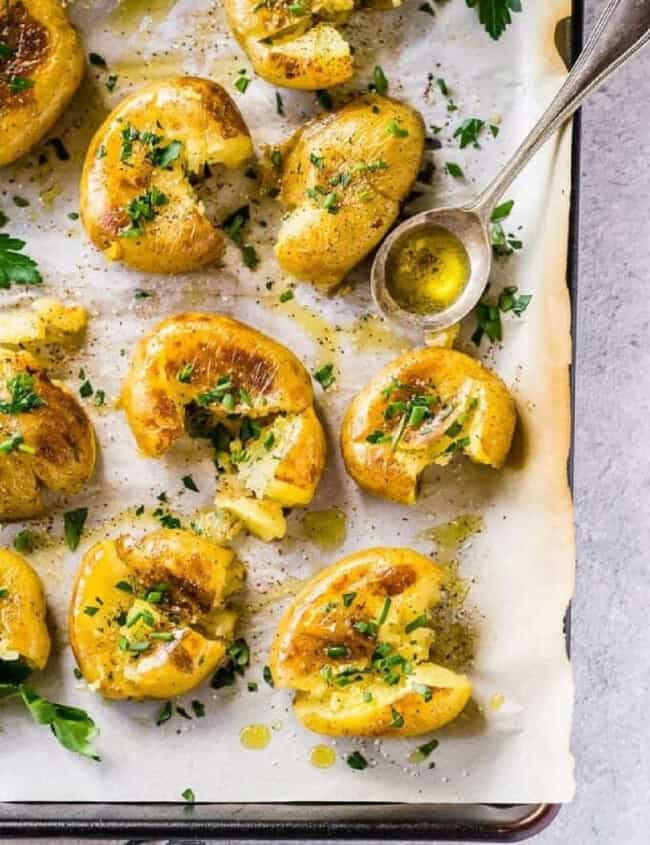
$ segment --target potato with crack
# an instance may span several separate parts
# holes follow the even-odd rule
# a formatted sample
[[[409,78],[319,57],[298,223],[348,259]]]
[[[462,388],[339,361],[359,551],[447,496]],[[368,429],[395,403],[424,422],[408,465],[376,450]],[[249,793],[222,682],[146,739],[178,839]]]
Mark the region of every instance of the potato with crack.
[[[295,689],[293,705],[296,716],[310,730],[331,736],[414,736],[440,728],[458,716],[469,699],[472,687],[468,678],[429,661],[433,637],[429,616],[439,600],[444,571],[429,559],[407,548],[374,548],[357,552],[322,570],[308,582],[286,610],[273,641],[269,663],[275,687]]]
[[[325,465],[326,449],[324,433],[313,406],[314,397],[309,375],[297,357],[287,348],[251,327],[219,314],[185,313],[164,320],[135,345],[120,401],[141,452],[157,459],[187,432],[194,436],[210,438],[216,450],[219,476],[215,507],[197,520],[197,528],[219,542],[231,540],[243,527],[265,541],[283,537],[287,530],[283,509],[310,503]]]
[[[118,260],[137,270],[156,273],[172,273],[196,270],[219,260],[225,249],[225,236],[212,224],[193,184],[203,176],[207,168],[220,165],[230,169],[239,168],[253,155],[252,142],[246,125],[236,105],[221,86],[208,80],[191,77],[177,77],[152,83],[128,97],[114,109],[96,133],[88,149],[82,174],[80,205],[82,221],[93,244],[111,260]]]
[[[446,466],[456,454],[466,455],[471,461],[500,469],[508,456],[516,422],[515,404],[507,388],[498,376],[466,354],[445,347],[429,347],[405,353],[382,370],[354,398],[346,411],[341,432],[341,447],[347,471],[361,487],[377,496],[408,505],[415,504],[421,473],[431,464]]]
[[[57,493],[72,494],[79,492],[92,476],[96,459],[96,442],[93,428],[86,414],[72,393],[61,383],[51,380],[36,358],[24,351],[0,349],[0,521],[32,518],[44,511],[43,487]]]
[[[70,24],[59,0],[6,0],[0,6],[0,166],[9,164],[25,154],[36,145],[53,126],[66,108],[80,84],[84,71],[84,54],[75,31]]]
[[[45,668],[50,652],[50,639],[46,623],[46,608],[42,585],[39,576],[23,557],[7,549],[0,549],[0,682],[19,682],[32,670]]]
[[[424,148],[424,125],[419,113],[407,105],[375,94],[355,98],[337,111],[318,116],[299,129],[276,153],[272,160],[279,164],[280,200],[288,211],[279,231],[275,252],[282,269],[300,279],[330,289],[340,284],[346,276],[381,240],[396,220],[400,208],[416,179]]]
[[[257,74],[272,84],[293,89],[312,90],[327,88],[344,83],[354,75],[354,63],[350,47],[337,28],[346,23],[354,11],[361,6],[382,10],[400,7],[402,0],[379,0],[363,3],[352,0],[264,0],[226,0],[225,6],[229,25],[235,37],[247,54]]]
[[[76,577],[69,612],[69,637],[79,668],[91,688],[111,699],[169,698],[184,694],[203,682],[227,658],[227,649],[233,640],[237,613],[229,605],[229,598],[243,586],[245,571],[233,553],[189,532],[163,529],[135,539],[127,535],[97,543],[86,552]]]

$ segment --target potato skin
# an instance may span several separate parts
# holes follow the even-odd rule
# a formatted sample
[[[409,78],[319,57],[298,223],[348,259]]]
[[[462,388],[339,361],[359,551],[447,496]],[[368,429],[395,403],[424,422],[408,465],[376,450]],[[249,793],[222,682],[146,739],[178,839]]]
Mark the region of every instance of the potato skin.
[[[67,106],[78,88],[84,73],[84,54],[76,33],[70,24],[59,0],[23,0],[0,5],[0,41],[13,49],[12,55],[0,61],[0,167],[16,160],[33,148],[54,125]],[[12,94],[6,79],[13,75],[30,79],[34,84],[23,91]]]
[[[269,663],[276,687],[295,689],[294,710],[301,723],[315,732],[333,736],[413,736],[433,730],[452,720],[461,712],[471,693],[471,685],[466,677],[428,662],[432,633],[425,625],[406,634],[405,627],[439,602],[443,571],[429,559],[409,549],[379,547],[360,551],[322,570],[307,583],[288,608],[280,622],[271,649]],[[389,685],[373,667],[374,653],[380,644],[413,665],[410,672]],[[360,673],[351,684],[341,685],[327,681],[323,673],[329,666],[332,676],[339,671],[356,670]],[[388,609],[373,638],[357,629],[359,623],[379,619],[387,601]],[[348,653],[333,657],[327,650],[344,644]],[[430,688],[429,701],[413,687],[413,683]],[[395,721],[395,711],[404,719],[402,725]]]
[[[78,492],[92,476],[96,459],[96,442],[93,428],[82,407],[64,385],[51,381],[36,359],[27,352],[0,349],[0,394],[5,401],[8,397],[7,381],[14,376],[24,373],[31,375],[34,381],[34,390],[46,404],[29,412],[14,414],[0,414],[0,442],[16,435],[22,436],[25,444],[35,450],[33,454],[14,450],[8,453],[0,453],[0,522],[33,517],[43,512],[41,485],[57,492],[71,494]]]
[[[29,563],[21,556],[3,547],[0,551],[0,588],[7,591],[6,597],[0,599],[0,659],[16,659],[7,657],[13,653],[22,657],[30,668],[40,670],[46,667],[50,651],[50,639],[46,623],[46,608],[42,585],[39,577]]]
[[[336,287],[354,267],[379,243],[398,215],[400,204],[407,196],[417,176],[424,148],[424,128],[421,115],[408,106],[384,97],[369,95],[356,98],[340,109],[317,117],[298,130],[282,147],[281,202],[290,212],[281,225],[275,251],[282,269],[298,278],[326,288]],[[336,196],[336,209],[327,211],[320,198],[332,193]],[[313,165],[312,155],[322,160],[321,166]],[[342,178],[350,182],[331,185]],[[320,194],[309,196],[320,189]]]
[[[313,392],[309,375],[300,361],[290,350],[250,326],[223,315],[190,312],[176,315],[161,322],[135,345],[122,393],[121,403],[140,449],[148,457],[158,457],[165,453],[174,441],[183,435],[185,407],[195,401],[200,394],[211,389],[220,376],[231,373],[248,392],[253,402],[252,408],[239,401],[232,412],[259,418],[274,413],[301,413],[313,403]],[[188,362],[193,365],[192,380],[188,383],[179,382],[178,374]]]
[[[186,171],[201,175],[206,164],[222,164],[231,168],[240,167],[252,154],[252,144],[246,124],[233,101],[221,86],[208,80],[191,77],[177,77],[152,83],[123,100],[111,113],[93,137],[86,156],[81,181],[80,207],[82,220],[92,242],[110,258],[122,261],[136,270],[158,273],[172,273],[196,270],[219,259],[225,248],[224,235],[212,225],[187,178]],[[156,166],[151,160],[150,146],[136,139],[125,162],[123,133],[129,126],[141,133],[152,132],[159,135],[162,147],[175,140],[181,143],[180,155],[167,167]],[[131,223],[127,210],[129,203],[153,189],[162,193],[167,201],[155,207],[155,219],[143,222],[139,236],[124,236]]]
[[[362,488],[373,494],[399,503],[412,505],[416,501],[418,479],[425,467],[433,463],[447,463],[451,455],[440,456],[428,448],[432,444],[403,443],[393,452],[389,443],[369,443],[367,437],[385,426],[384,413],[389,401],[383,394],[395,381],[410,384],[431,384],[445,404],[452,405],[472,391],[479,399],[478,407],[465,433],[470,436],[470,443],[463,451],[471,460],[497,468],[502,467],[508,455],[516,422],[516,414],[514,402],[507,388],[498,377],[473,358],[455,350],[438,347],[428,347],[406,353],[381,370],[353,399],[346,412],[341,431],[340,442],[346,469]],[[436,440],[444,447],[454,438],[445,438],[442,430]],[[451,416],[442,428],[446,430],[453,420]]]
[[[84,556],[75,580],[69,612],[69,638],[80,669],[90,685],[107,698],[168,698],[188,692],[203,681],[222,662],[233,633],[236,615],[225,607],[226,598],[241,585],[244,576],[243,567],[235,561],[234,554],[190,532],[161,530],[137,540],[124,536],[95,544]],[[149,639],[149,648],[139,655],[120,648],[119,641],[129,630],[118,616],[128,613],[135,600],[160,583],[168,585],[161,602],[140,604],[156,617],[156,629],[172,633],[172,641]],[[131,584],[131,594],[115,586],[122,582]],[[138,635],[145,640],[150,634],[149,629]],[[97,608],[93,616],[85,611],[88,607]]]

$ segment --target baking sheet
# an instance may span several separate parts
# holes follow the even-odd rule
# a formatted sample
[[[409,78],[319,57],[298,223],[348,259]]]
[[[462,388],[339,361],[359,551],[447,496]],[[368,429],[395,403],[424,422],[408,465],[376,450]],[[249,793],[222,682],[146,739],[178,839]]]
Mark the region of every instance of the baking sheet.
[[[190,786],[199,801],[342,801],[510,802],[567,801],[574,790],[569,748],[572,683],[561,624],[572,591],[574,562],[571,504],[566,479],[569,426],[568,364],[570,359],[569,307],[565,281],[570,169],[570,132],[543,150],[510,195],[516,200],[511,225],[522,228],[525,249],[495,269],[492,289],[515,283],[534,298],[523,318],[504,318],[504,344],[486,357],[515,392],[521,423],[510,462],[501,474],[463,462],[428,473],[419,505],[409,510],[368,498],[346,477],[335,442],[343,409],[368,376],[410,343],[392,335],[374,317],[363,267],[351,290],[330,301],[307,285],[295,285],[295,300],[282,304],[277,297],[287,284],[271,257],[280,212],[270,201],[254,207],[250,239],[264,260],[255,273],[246,269],[235,246],[218,269],[174,277],[145,276],[108,263],[88,245],[80,225],[65,216],[78,208],[78,176],[87,142],[109,106],[146,80],[180,71],[216,79],[235,96],[258,145],[279,140],[317,109],[313,95],[282,92],[286,117],[276,116],[274,88],[256,78],[241,97],[232,84],[248,62],[227,33],[221,8],[209,2],[156,0],[147,17],[130,2],[121,16],[103,4],[70,6],[71,17],[83,32],[86,49],[103,55],[120,80],[112,96],[105,89],[106,74],[92,69],[75,104],[56,132],[71,154],[71,161],[39,164],[36,155],[2,172],[0,205],[12,220],[6,230],[26,239],[46,278],[42,293],[84,303],[92,312],[88,341],[79,354],[53,362],[53,371],[77,390],[79,367],[111,399],[116,399],[132,343],[159,317],[192,307],[235,315],[290,345],[311,369],[331,360],[338,369],[336,390],[318,393],[319,410],[330,436],[331,457],[312,509],[340,506],[348,515],[348,538],[337,552],[323,552],[302,537],[300,510],[291,515],[289,539],[269,546],[249,538],[235,545],[249,569],[248,603],[263,610],[248,617],[241,630],[252,646],[253,662],[246,679],[259,681],[259,691],[249,694],[245,684],[215,692],[205,687],[188,696],[206,703],[207,718],[154,725],[159,704],[104,703],[73,678],[73,659],[65,640],[65,608],[79,556],[98,538],[153,525],[124,511],[130,506],[156,507],[156,496],[165,489],[172,510],[187,522],[197,506],[208,504],[215,489],[207,450],[194,440],[183,443],[161,462],[140,459],[120,411],[89,406],[101,445],[100,467],[91,485],[35,527],[51,537],[49,546],[29,557],[44,578],[58,647],[46,673],[32,681],[42,694],[87,708],[101,727],[102,763],[95,764],[66,753],[11,705],[2,707],[0,800],[174,801]],[[430,554],[434,545],[421,532],[464,513],[481,514],[486,528],[460,550],[461,573],[472,582],[469,600],[481,633],[472,677],[485,720],[467,730],[441,732],[433,769],[408,763],[408,754],[420,740],[331,741],[340,758],[333,769],[320,771],[309,764],[309,750],[321,740],[294,722],[287,692],[270,690],[260,679],[270,635],[285,602],[283,590],[336,558],[364,546],[404,544]],[[444,125],[433,191],[418,204],[460,201],[482,186],[551,97],[565,71],[552,43],[555,23],[570,12],[565,1],[530,5],[496,46],[477,24],[474,13],[459,2],[438,7],[435,19],[412,7],[386,14],[358,14],[348,29],[357,51],[356,87],[363,87],[379,63],[391,82],[390,92],[421,109],[427,124]],[[480,150],[459,151],[451,131],[466,116],[500,122],[499,137],[483,136]],[[61,543],[63,510],[88,505],[90,529],[74,555]],[[244,751],[238,739],[241,727],[258,721],[274,727],[271,745],[263,752]],[[251,182],[233,179],[235,187],[221,189],[216,175],[213,199],[224,213],[242,204]],[[427,73],[446,78],[459,109],[449,117],[445,99],[428,84]],[[348,769],[343,757],[357,747],[374,763],[364,773]],[[468,178],[458,183],[441,172],[447,159],[461,164]],[[184,491],[180,478],[191,470],[201,494]],[[22,210],[9,203],[12,195],[28,196],[32,204]],[[9,307],[25,293],[16,288],[2,296]],[[1,529],[7,545],[22,525]],[[498,711],[489,706],[495,694],[504,698]],[[148,299],[133,298],[139,288],[152,293]]]

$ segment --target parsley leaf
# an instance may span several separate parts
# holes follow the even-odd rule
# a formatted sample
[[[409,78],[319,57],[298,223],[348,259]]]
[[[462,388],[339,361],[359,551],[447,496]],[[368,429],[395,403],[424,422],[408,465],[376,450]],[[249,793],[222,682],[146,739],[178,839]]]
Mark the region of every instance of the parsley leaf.
[[[64,513],[64,533],[67,544],[71,551],[76,550],[79,544],[88,513],[88,508],[80,508],[75,510]]]
[[[512,21],[511,12],[522,12],[522,6],[521,0],[466,0],[467,6],[471,8],[476,8],[480,21],[484,26],[486,30],[494,40],[498,40],[503,33]]]
[[[328,389],[334,383],[335,379],[334,372],[333,374],[334,367],[332,363],[328,363],[314,373],[314,378],[320,383],[324,390]]]
[[[42,277],[34,260],[20,252],[26,243],[5,233],[0,233],[0,289],[8,289],[12,283],[28,285],[37,285],[42,283]]]
[[[9,401],[0,402],[0,413],[9,414],[14,414],[27,413],[45,405],[44,401],[34,390],[34,377],[28,373],[20,373],[8,379],[6,384],[11,396]]]
[[[477,118],[468,118],[460,124],[454,133],[453,137],[459,139],[460,148],[463,149],[470,145],[479,148],[478,140],[481,132],[486,122]]]
[[[23,701],[34,719],[39,724],[49,726],[60,744],[66,749],[80,754],[96,761],[100,760],[92,741],[98,736],[99,731],[91,717],[82,709],[49,701],[39,695],[35,691],[25,684],[21,684],[19,691]]]

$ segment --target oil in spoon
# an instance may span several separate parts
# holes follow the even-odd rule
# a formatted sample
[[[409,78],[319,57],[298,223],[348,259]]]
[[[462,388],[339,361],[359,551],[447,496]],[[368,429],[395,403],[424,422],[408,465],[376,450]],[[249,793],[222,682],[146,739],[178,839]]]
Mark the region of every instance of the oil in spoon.
[[[464,244],[452,233],[439,225],[412,229],[394,248],[388,261],[386,277],[388,290],[394,300],[402,309],[422,315],[443,311],[456,301],[465,287],[470,275],[470,263]]]

